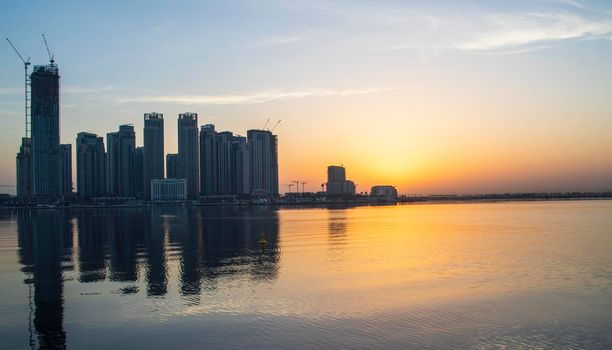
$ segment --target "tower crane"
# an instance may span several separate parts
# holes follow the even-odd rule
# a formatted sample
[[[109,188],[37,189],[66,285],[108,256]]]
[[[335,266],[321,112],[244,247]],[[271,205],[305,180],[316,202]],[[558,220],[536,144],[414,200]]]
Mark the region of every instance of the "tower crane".
[[[270,118],[268,118],[263,128],[261,129],[264,130],[266,129],[266,127],[270,121]]]
[[[48,54],[51,65],[53,65],[55,61],[54,59],[54,55],[50,52],[45,35],[43,32],[42,36],[44,44]]]
[[[277,120],[279,121],[270,129],[268,130],[271,132],[273,132],[276,128],[281,122],[281,120]]]
[[[295,185],[293,184],[289,183],[291,184],[287,184],[288,188],[288,193],[291,193],[291,188]]]
[[[25,88],[24,86],[25,92],[25,138],[29,138],[30,114],[30,106],[29,102],[30,102],[29,96],[30,84],[30,80],[28,72],[28,66],[31,65],[30,61],[30,57],[25,58],[19,51],[9,38],[6,38],[12,48],[24,64],[25,78]]]

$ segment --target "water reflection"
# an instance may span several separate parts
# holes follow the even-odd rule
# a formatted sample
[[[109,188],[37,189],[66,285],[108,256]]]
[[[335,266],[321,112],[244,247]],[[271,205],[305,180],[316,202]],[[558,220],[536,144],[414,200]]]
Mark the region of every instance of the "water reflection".
[[[174,207],[154,207],[150,209],[85,209],[70,211],[20,211],[17,216],[19,261],[26,276],[25,283],[30,286],[31,298],[30,347],[46,348],[66,348],[66,333],[63,326],[64,312],[64,273],[73,271],[72,256],[75,249],[76,280],[80,283],[109,282],[119,283],[120,294],[138,294],[146,287],[145,298],[165,298],[171,288],[177,288],[180,296],[190,305],[198,305],[203,289],[214,289],[220,278],[248,278],[265,282],[277,278],[280,258],[278,213],[272,209],[261,207],[251,209],[235,207],[219,208],[196,208],[178,206]],[[268,242],[264,251],[260,249],[258,242],[263,231]],[[173,265],[178,267],[178,275],[172,281],[170,270]]]
[[[33,347],[36,342],[32,333],[32,324],[37,336],[37,342],[40,348],[65,348],[66,340],[66,333],[63,327],[63,317],[64,301],[63,297],[64,267],[71,271],[71,250],[73,246],[72,224],[68,215],[62,212],[37,211],[33,212],[25,212],[18,216],[18,229],[19,261],[23,266],[22,270],[27,276],[25,283],[29,285],[29,301],[30,311],[28,328],[30,332],[30,346]]]

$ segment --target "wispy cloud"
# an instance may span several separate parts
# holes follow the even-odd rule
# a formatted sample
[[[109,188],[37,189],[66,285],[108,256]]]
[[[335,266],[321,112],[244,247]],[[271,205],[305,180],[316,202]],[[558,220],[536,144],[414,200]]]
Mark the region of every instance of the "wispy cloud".
[[[4,95],[8,95],[19,94],[19,93],[23,94],[24,92],[24,88],[22,87],[20,88],[0,88],[0,94]]]
[[[294,43],[306,39],[310,36],[285,36],[283,37],[277,37],[269,38],[249,44],[245,45],[242,49],[242,51],[269,47]]]
[[[612,16],[608,13],[584,7],[581,2],[570,0],[542,0],[539,5],[534,5],[531,10],[500,12],[479,11],[463,8],[458,4],[456,9],[418,8],[396,5],[390,7],[365,5],[355,7],[349,11],[343,8],[333,8],[337,16],[344,16],[345,22],[350,23],[344,28],[350,28],[343,34],[351,36],[350,40],[363,47],[363,40],[368,40],[383,51],[409,50],[417,52],[420,56],[429,57],[448,51],[474,52],[491,51],[499,51],[495,54],[514,54],[534,51],[533,45],[539,49],[557,47],[551,43],[574,40],[595,39],[609,40],[612,33]],[[370,33],[362,39],[355,37],[354,32],[374,33],[381,32],[384,36],[373,37]]]
[[[91,94],[112,91],[117,90],[117,87],[113,86],[107,86],[96,88],[88,87],[73,85],[74,86],[70,86],[62,87],[62,91],[63,93],[72,94]]]
[[[612,32],[612,20],[597,20],[589,19],[575,15],[560,13],[528,13],[519,15],[507,14],[496,14],[490,16],[479,26],[481,30],[462,41],[457,42],[453,48],[461,50],[493,50],[502,48],[517,47],[537,43],[558,41],[571,39],[604,38]]]
[[[313,89],[297,91],[271,90],[246,94],[205,95],[158,95],[136,96],[117,99],[116,101],[120,103],[147,102],[156,102],[171,103],[189,105],[195,104],[210,105],[235,105],[256,104],[277,101],[291,100],[312,97],[349,96],[376,93],[392,89],[390,88],[367,88],[365,89],[350,89],[346,90],[330,89]]]

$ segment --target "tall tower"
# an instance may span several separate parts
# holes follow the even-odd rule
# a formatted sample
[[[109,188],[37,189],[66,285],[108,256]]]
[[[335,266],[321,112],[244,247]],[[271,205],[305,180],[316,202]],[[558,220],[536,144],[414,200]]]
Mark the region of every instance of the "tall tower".
[[[246,195],[250,194],[250,150],[246,138],[241,136],[234,136],[232,139],[231,162],[232,186],[234,194],[241,195]]]
[[[91,133],[81,132],[77,134],[76,144],[77,170],[77,191],[79,196],[86,198],[101,196],[105,193],[105,186],[106,172],[105,167],[106,161],[106,157],[103,138]]]
[[[248,145],[250,153],[250,167],[249,171],[251,190],[252,194],[260,196],[269,196],[274,197],[278,195],[278,164],[277,141],[277,136],[266,130],[247,130]]]
[[[153,112],[144,114],[144,191],[146,200],[150,198],[151,179],[164,179],[164,125],[163,114]]]
[[[217,133],[216,142],[217,140],[217,167],[218,171],[217,175],[218,181],[218,194],[224,195],[233,194],[233,175],[231,171],[232,169],[231,163],[232,163],[231,157],[232,153],[232,142],[233,136],[232,132],[226,131]]]
[[[60,144],[59,151],[59,161],[60,165],[59,180],[59,188],[60,194],[64,196],[72,194],[73,183],[72,182],[72,144]]]
[[[178,124],[178,143],[179,165],[179,178],[183,178],[187,179],[187,195],[189,199],[196,199],[199,193],[199,154],[198,131],[197,125],[198,123],[198,115],[195,113],[183,113],[179,115]]]
[[[119,131],[107,134],[107,192],[112,195],[127,197],[135,197],[134,181],[135,163],[135,134],[133,125],[121,125]]]
[[[216,131],[214,125],[210,124],[201,126],[200,133],[200,172],[201,194],[205,196],[215,195],[218,194],[218,180],[217,151]]]
[[[23,137],[19,152],[16,157],[16,177],[17,181],[16,192],[17,196],[22,199],[28,198],[32,196],[31,189],[32,178],[31,165],[31,139],[27,137]]]
[[[31,82],[31,135],[32,157],[32,196],[52,197],[60,195],[60,157],[59,153],[60,137],[60,78],[57,65],[52,63],[48,65],[35,66],[30,78]]]

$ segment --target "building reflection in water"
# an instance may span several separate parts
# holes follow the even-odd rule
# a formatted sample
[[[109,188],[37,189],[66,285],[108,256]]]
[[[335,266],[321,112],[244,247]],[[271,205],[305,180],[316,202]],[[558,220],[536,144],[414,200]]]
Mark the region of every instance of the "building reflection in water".
[[[23,266],[22,270],[27,276],[25,281],[29,286],[30,293],[29,297],[31,312],[29,316],[30,346],[35,347],[37,343],[40,349],[60,349],[65,348],[66,340],[66,334],[63,327],[63,310],[64,306],[63,291],[63,269],[72,269],[71,261],[73,241],[72,226],[69,216],[64,212],[41,210],[20,212],[17,219],[18,229],[19,261]],[[36,332],[36,338],[32,332]]]
[[[47,348],[65,348],[66,336],[63,326],[64,296],[64,270],[72,270],[72,249],[75,245],[78,276],[72,283],[89,283],[107,281],[118,283],[120,292],[126,294],[140,293],[139,285],[146,285],[146,298],[164,298],[170,288],[178,288],[179,294],[190,304],[199,304],[203,289],[214,292],[223,278],[235,279],[244,277],[263,282],[277,278],[280,258],[279,243],[279,219],[276,210],[266,207],[208,207],[164,206],[160,207],[127,209],[82,209],[66,211],[54,210],[20,211],[17,217],[18,231],[19,259],[26,277],[25,281],[32,289],[32,347]],[[176,261],[180,271],[174,281],[170,276],[169,268]],[[262,231],[268,242],[263,250],[258,243]],[[72,237],[78,237],[78,249]]]

